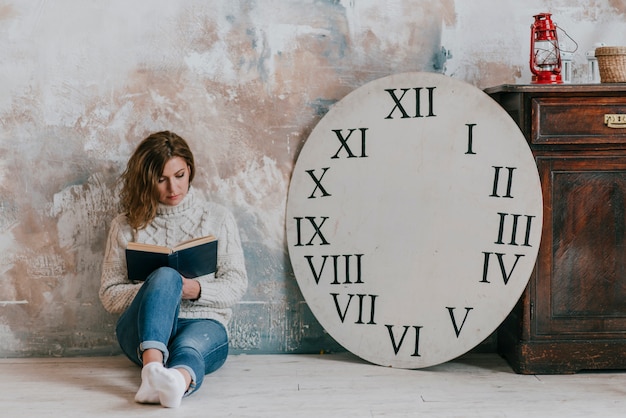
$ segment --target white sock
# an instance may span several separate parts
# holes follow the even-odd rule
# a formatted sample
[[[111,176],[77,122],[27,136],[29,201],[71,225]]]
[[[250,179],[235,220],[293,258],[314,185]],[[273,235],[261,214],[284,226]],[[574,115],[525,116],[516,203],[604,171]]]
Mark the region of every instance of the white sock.
[[[160,404],[159,396],[158,392],[153,388],[149,381],[149,376],[151,368],[163,368],[162,364],[158,362],[149,363],[142,368],[141,375],[142,381],[140,387],[135,396],[135,401],[139,403],[150,404]]]
[[[182,373],[174,369],[168,369],[164,367],[154,367],[149,369],[148,380],[151,386],[158,394],[159,400],[162,406],[172,408],[179,407],[186,390],[186,383]]]

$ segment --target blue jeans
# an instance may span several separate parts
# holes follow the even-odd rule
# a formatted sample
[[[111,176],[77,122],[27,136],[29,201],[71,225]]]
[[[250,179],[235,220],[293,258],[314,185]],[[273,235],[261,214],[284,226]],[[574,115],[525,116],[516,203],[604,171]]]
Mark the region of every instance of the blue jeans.
[[[226,329],[220,322],[210,319],[186,319],[178,317],[182,296],[182,277],[175,269],[164,267],[156,270],[146,279],[133,301],[117,322],[116,333],[121,349],[131,361],[141,366],[143,351],[150,348],[159,349],[163,354],[165,366],[169,368],[181,368],[187,370],[193,379],[187,395],[201,387],[204,376],[218,369],[225,363],[228,352],[228,337]]]

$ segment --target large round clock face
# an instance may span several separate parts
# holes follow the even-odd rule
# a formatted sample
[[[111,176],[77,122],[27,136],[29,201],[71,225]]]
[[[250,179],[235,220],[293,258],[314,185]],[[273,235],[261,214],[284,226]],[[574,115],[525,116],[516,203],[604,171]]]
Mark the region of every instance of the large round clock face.
[[[317,320],[338,343],[359,357],[376,364],[402,368],[420,368],[442,363],[465,353],[487,338],[510,312],[526,286],[536,260],[542,229],[542,195],[535,161],[522,133],[505,111],[482,91],[461,81],[434,73],[404,73],[381,78],[355,90],[332,107],[310,134],[297,159],[288,194],[286,225],[289,255],[301,292]]]

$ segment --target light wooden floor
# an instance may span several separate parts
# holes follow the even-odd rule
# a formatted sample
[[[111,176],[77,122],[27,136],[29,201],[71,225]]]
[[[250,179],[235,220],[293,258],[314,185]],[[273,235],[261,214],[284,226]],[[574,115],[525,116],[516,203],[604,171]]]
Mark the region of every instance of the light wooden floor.
[[[204,417],[530,417],[626,417],[626,371],[588,372],[571,375],[524,376],[515,374],[501,358],[494,354],[471,354],[451,362],[423,370],[392,369],[368,364],[348,353],[328,355],[232,355],[222,369],[207,377],[203,386],[197,393],[183,400],[181,408],[173,409],[135,404],[133,397],[139,383],[139,369],[123,357],[48,359],[0,359],[0,416],[9,418],[54,417]]]

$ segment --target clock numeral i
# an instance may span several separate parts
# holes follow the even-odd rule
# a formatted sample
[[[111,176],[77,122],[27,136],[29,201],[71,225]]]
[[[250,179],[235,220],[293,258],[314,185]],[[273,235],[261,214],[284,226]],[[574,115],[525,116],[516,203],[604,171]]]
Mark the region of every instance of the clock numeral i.
[[[396,111],[400,112],[400,119],[410,118],[435,117],[434,108],[434,92],[437,87],[413,87],[415,88],[385,89],[394,102],[394,106],[384,119],[393,119]],[[425,104],[422,100],[422,96],[425,96]],[[414,94],[406,95],[410,91]],[[406,96],[408,103],[404,100]],[[399,89],[400,93],[396,93]],[[421,113],[424,109],[424,114]]]

